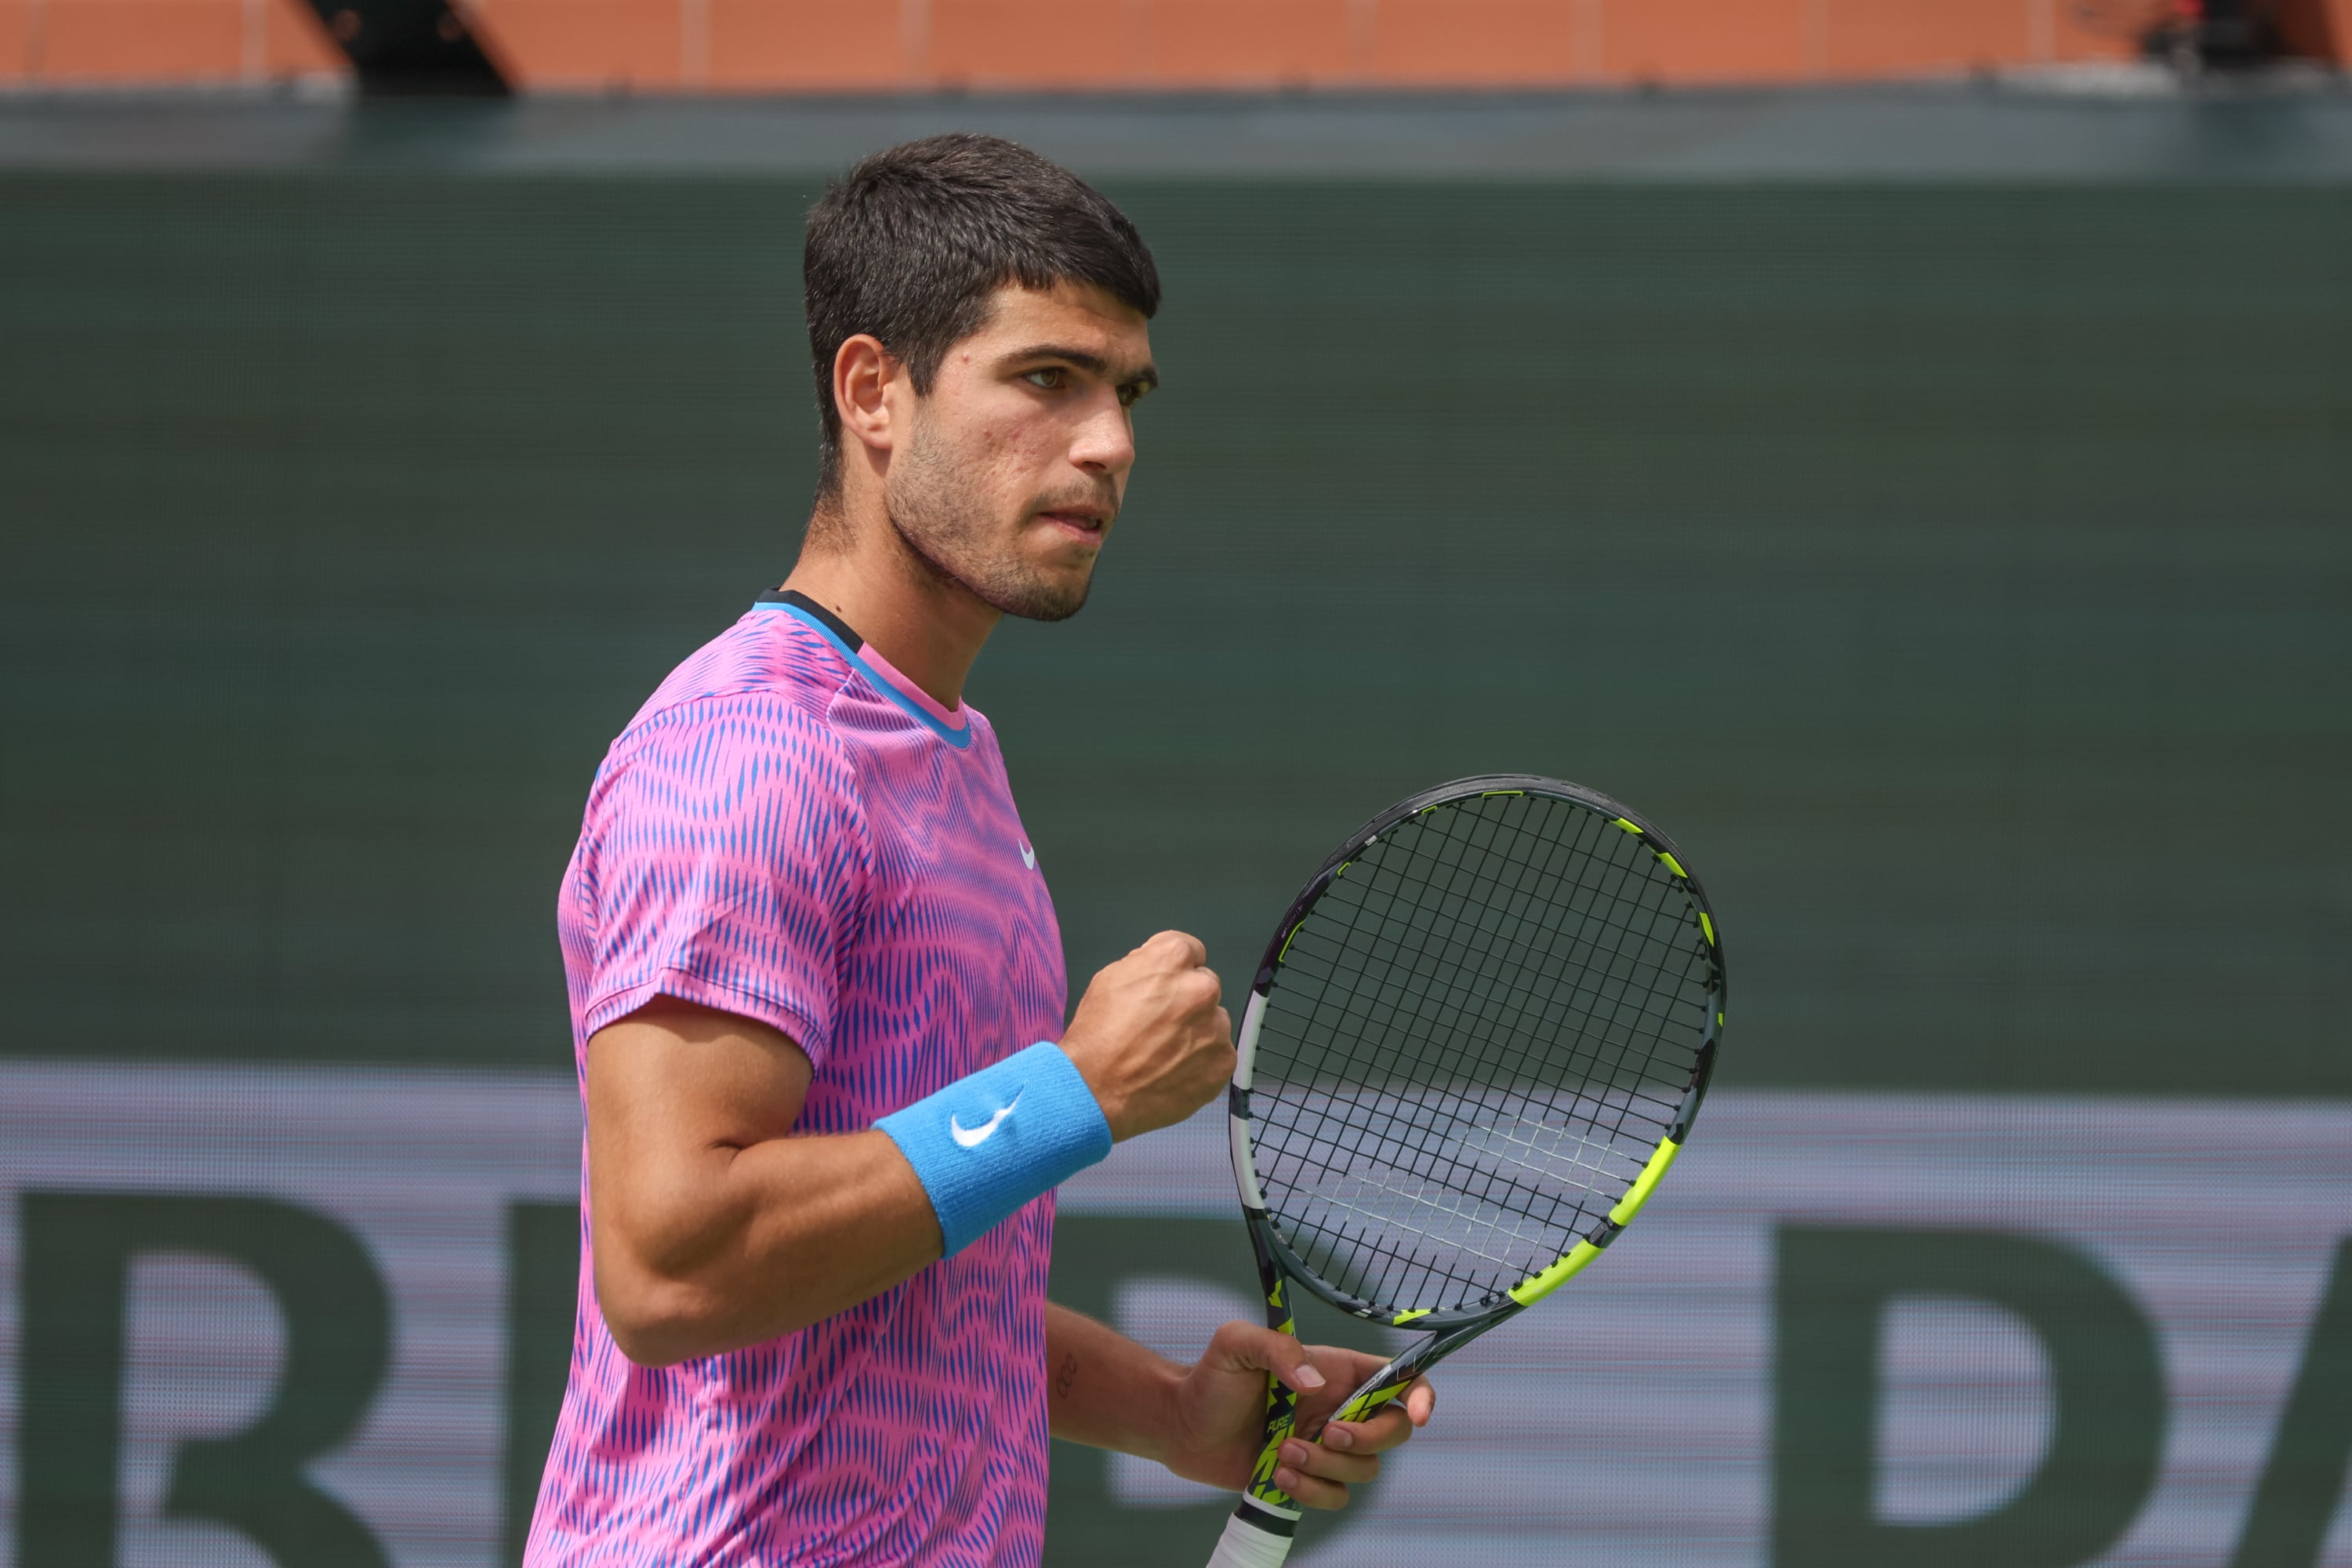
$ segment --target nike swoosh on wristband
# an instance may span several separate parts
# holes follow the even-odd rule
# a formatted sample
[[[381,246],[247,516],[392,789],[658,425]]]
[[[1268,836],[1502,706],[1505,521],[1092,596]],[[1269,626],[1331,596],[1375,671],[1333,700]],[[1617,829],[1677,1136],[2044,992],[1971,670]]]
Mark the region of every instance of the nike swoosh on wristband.
[[[1022,1092],[1016,1092],[1013,1101],[1000,1108],[987,1121],[978,1128],[965,1128],[955,1114],[950,1114],[950,1135],[959,1146],[967,1149],[976,1148],[991,1137],[1001,1124],[1011,1115],[1022,1098]]]

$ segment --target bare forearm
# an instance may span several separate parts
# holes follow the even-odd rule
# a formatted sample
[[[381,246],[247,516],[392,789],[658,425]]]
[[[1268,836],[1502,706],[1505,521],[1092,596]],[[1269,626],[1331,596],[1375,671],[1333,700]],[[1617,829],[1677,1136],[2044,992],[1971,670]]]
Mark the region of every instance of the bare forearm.
[[[1172,1394],[1184,1370],[1099,1321],[1049,1302],[1046,1307],[1049,1425],[1053,1436],[1158,1459],[1169,1451]]]
[[[731,1350],[795,1331],[888,1289],[941,1255],[940,1231],[929,1198],[911,1167],[887,1133],[870,1131],[844,1136],[772,1138],[740,1149],[714,1148],[671,1179],[672,1198],[649,1181],[628,1192],[593,1191],[598,1292],[617,1341],[632,1360],[653,1366]]]

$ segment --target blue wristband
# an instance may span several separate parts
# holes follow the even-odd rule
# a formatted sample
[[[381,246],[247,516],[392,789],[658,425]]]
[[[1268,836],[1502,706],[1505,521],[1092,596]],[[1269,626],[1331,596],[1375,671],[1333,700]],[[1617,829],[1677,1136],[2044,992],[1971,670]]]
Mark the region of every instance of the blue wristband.
[[[923,1184],[941,1226],[944,1256],[951,1257],[1025,1204],[1108,1154],[1114,1142],[1106,1119],[1089,1087],[1058,1045],[1041,1041],[879,1121],[876,1125],[896,1142]]]

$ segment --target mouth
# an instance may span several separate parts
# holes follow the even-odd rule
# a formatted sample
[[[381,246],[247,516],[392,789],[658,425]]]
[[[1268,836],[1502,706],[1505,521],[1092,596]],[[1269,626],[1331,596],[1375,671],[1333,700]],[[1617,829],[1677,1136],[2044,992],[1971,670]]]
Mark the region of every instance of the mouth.
[[[1035,520],[1058,529],[1067,537],[1080,542],[1099,545],[1113,516],[1108,509],[1085,504],[1048,508],[1034,514]]]

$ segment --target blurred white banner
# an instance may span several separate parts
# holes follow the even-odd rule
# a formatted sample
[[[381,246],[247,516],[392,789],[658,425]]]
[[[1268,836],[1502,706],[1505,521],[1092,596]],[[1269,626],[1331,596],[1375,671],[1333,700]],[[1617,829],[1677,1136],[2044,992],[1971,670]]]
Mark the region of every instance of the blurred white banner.
[[[1944,1531],[2016,1505],[2056,1453],[2071,1342],[2034,1318],[2037,1284],[1987,1276],[1983,1290],[1906,1288],[1904,1259],[1950,1238],[1953,1255],[2086,1279],[2151,1347],[2147,1395],[2151,1474],[2091,1560],[2112,1567],[2232,1563],[2352,1212],[2352,1108],[2347,1105],[1724,1091],[1711,1100],[1673,1177],[1601,1267],[1443,1369],[1440,1421],[1365,1498],[1358,1521],[1300,1561],[1756,1567],[1772,1555],[1776,1362],[1794,1380],[1837,1344],[1776,1322],[1776,1258],[1832,1259],[1883,1299],[1875,1356],[1853,1389],[1801,1389],[1805,1399],[1869,1401],[1863,1523]],[[403,1568],[484,1568],[499,1560],[509,1422],[512,1205],[565,1205],[576,1197],[580,1108],[569,1079],[447,1072],[21,1063],[0,1066],[0,1563],[16,1564],[27,1508],[74,1540],[94,1540],[68,1510],[21,1494],[24,1476],[53,1487],[63,1468],[23,1464],[27,1449],[116,1455],[117,1562],[138,1568],[271,1563],[264,1547],[215,1517],[172,1517],[165,1495],[185,1444],[233,1436],[302,1391],[279,1386],[304,1301],[350,1300],[371,1263],[390,1308],[383,1371],[351,1430],[302,1472]],[[1064,1189],[1066,1215],[1230,1219],[1234,1207],[1220,1110],[1128,1146]],[[1142,1268],[1117,1280],[1109,1309],[1129,1329],[1178,1354],[1252,1302],[1192,1277]],[[60,1344],[100,1343],[75,1324],[122,1254],[118,1433],[74,1399],[109,1396],[88,1365],[23,1366],[28,1321]],[[205,1244],[219,1216],[138,1205],[136,1194],[275,1201],[229,1216],[318,1259],[319,1291],[282,1288],[310,1267]],[[1139,1511],[1203,1501],[1197,1491],[1122,1461],[1110,1469],[1110,1499]],[[2352,1524],[2339,1497],[2313,1500],[2277,1506],[2326,1510],[2303,1564],[2352,1565]],[[351,1258],[308,1244],[285,1210],[326,1221],[357,1242]],[[53,1433],[23,1428],[27,1390],[62,1417]],[[1779,1300],[1804,1300],[1805,1281],[1779,1280]],[[1779,1487],[1810,1485],[1784,1456]],[[2330,1427],[2312,1427],[2324,1469]]]

